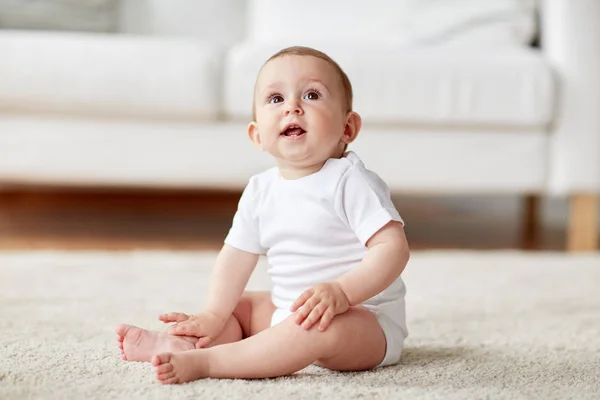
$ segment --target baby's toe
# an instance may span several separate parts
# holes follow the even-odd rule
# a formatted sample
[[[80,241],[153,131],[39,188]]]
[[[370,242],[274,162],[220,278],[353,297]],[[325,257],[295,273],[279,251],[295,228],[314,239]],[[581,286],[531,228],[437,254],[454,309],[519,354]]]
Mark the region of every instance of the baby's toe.
[[[160,380],[161,383],[164,384],[175,384],[179,383],[179,378],[178,378],[175,376],[169,378],[164,380]]]
[[[158,380],[163,381],[168,380],[176,376],[177,375],[173,372],[167,372],[169,373],[160,374],[156,373],[158,374],[156,375]]]
[[[124,324],[120,324],[115,327],[115,332],[116,332],[118,336],[120,336],[124,337],[128,329],[129,325]]]
[[[162,364],[169,363],[171,359],[172,353],[164,353],[153,356],[152,361],[152,365],[154,366],[158,366]]]
[[[159,374],[164,374],[169,373],[173,371],[173,365],[169,363],[165,363],[165,364],[158,365],[156,368],[156,373]]]

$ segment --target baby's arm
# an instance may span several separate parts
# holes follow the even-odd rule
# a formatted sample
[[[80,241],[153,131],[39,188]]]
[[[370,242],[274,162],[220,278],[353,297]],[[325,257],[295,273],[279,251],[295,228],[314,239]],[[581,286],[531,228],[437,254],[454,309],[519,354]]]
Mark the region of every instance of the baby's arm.
[[[204,309],[226,320],[230,317],[240,298],[258,261],[259,255],[240,250],[226,244],[224,245],[217,258],[212,276],[206,303]]]
[[[351,306],[359,305],[381,292],[393,283],[405,268],[409,258],[409,248],[401,222],[391,221],[374,234],[366,243],[369,250],[359,265],[343,275],[337,281],[321,283],[306,291],[295,301],[291,308],[291,312],[297,312],[295,321],[306,329],[309,329],[319,321],[319,330],[325,330],[335,315],[343,313]]]
[[[197,318],[193,316],[186,320],[173,325],[168,332],[172,334],[214,338],[221,332],[236,306],[241,295],[258,261],[258,255],[237,249],[228,245],[224,245],[217,258],[214,268],[204,309],[198,316],[203,316],[207,318]],[[211,320],[211,324],[202,324],[203,321]]]
[[[350,306],[359,305],[381,292],[393,283],[400,275],[404,269],[409,259],[409,248],[402,224],[396,221],[390,221],[367,241],[368,252],[359,265],[340,277],[337,281],[341,286],[348,299]]]

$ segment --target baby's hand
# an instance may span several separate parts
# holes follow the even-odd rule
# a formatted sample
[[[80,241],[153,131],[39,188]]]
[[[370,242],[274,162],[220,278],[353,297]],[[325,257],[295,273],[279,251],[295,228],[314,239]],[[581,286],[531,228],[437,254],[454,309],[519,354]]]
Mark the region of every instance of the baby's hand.
[[[201,348],[205,347],[221,333],[224,327],[226,322],[216,315],[209,312],[204,312],[194,315],[190,315],[175,312],[161,315],[158,318],[165,323],[175,322],[175,324],[168,328],[167,333],[175,335],[186,336],[193,336],[199,338],[195,348]]]
[[[172,313],[168,313],[159,315],[159,320],[165,323],[170,323],[174,322],[176,323],[184,321],[189,319],[190,317],[189,315],[184,313],[178,312],[170,312]]]
[[[340,284],[336,282],[329,282],[315,285],[314,287],[305,291],[294,303],[291,308],[292,313],[298,311],[295,320],[297,324],[301,324],[305,329],[309,329],[320,320],[319,327],[319,331],[324,331],[336,314],[337,315],[346,312],[350,307],[349,302]]]

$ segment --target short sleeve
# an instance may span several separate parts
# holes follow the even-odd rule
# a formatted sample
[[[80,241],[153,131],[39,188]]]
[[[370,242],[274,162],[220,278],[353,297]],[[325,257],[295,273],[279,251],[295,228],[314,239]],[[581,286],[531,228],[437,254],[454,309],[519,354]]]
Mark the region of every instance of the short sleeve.
[[[252,178],[244,190],[238,203],[238,208],[233,219],[232,225],[224,241],[224,243],[232,247],[248,252],[256,254],[263,254],[266,252],[260,244],[260,239],[258,223],[258,219],[255,211],[258,209],[255,183]]]
[[[343,220],[354,232],[359,240],[365,245],[372,236],[390,221],[398,221],[404,225],[404,222],[392,202],[390,192],[386,184],[379,176],[372,172],[361,168],[353,167],[345,173],[337,189],[336,198],[336,209]]]

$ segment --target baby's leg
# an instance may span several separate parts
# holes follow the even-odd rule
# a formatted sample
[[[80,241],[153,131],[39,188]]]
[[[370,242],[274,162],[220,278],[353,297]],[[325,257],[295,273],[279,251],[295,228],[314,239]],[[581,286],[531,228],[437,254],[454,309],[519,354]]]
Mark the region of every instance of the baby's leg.
[[[158,379],[164,383],[181,383],[205,377],[224,378],[265,378],[291,374],[315,362],[327,368],[344,371],[372,369],[383,360],[386,349],[386,342],[384,334],[374,314],[363,307],[352,307],[348,312],[336,316],[326,331],[322,332],[315,327],[307,330],[296,324],[292,315],[282,322],[251,337],[241,341],[207,349],[200,349],[187,352],[165,353],[153,357],[152,362],[156,369]]]
[[[170,335],[163,332],[149,331],[135,326],[121,324],[116,327],[118,345],[124,360],[150,362],[153,355],[162,352],[168,352],[185,351],[194,349],[198,338],[193,337]],[[233,314],[228,321],[222,333],[208,347],[238,341],[245,337],[252,335],[270,326],[270,320],[275,307],[271,304],[269,292],[245,292],[240,299]]]

